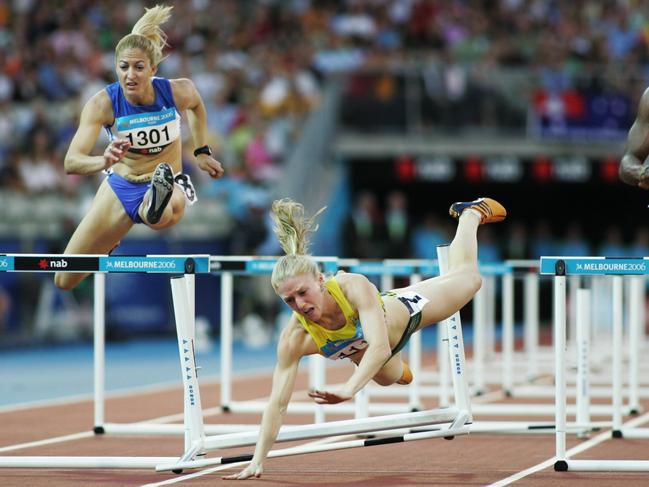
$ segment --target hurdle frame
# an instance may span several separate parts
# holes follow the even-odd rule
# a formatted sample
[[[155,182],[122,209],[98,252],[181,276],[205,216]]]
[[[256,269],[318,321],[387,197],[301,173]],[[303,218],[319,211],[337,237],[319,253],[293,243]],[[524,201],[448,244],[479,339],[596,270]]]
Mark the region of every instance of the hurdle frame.
[[[94,400],[95,425],[93,431],[97,434],[106,433],[105,424],[100,424],[104,417],[104,396],[105,336],[104,329],[105,319],[104,298],[106,273],[157,273],[191,275],[184,283],[184,315],[194,314],[194,293],[193,280],[196,272],[209,273],[209,255],[152,255],[130,256],[41,254],[2,254],[0,258],[0,272],[32,272],[45,273],[62,272],[89,273],[99,277],[95,283],[94,296],[101,305],[92,311],[95,321],[94,354]],[[176,461],[177,457],[131,457],[53,456],[0,456],[0,468],[68,468],[83,469],[94,468],[127,469],[151,469],[162,462]],[[185,423],[196,420],[194,414],[185,406]],[[184,431],[186,447],[197,441]],[[183,361],[183,350],[180,343],[181,361]],[[189,382],[185,386],[185,396],[189,396],[187,389]],[[192,420],[187,418],[193,414]],[[100,324],[102,328],[97,332]]]
[[[554,471],[649,471],[649,460],[577,460],[566,458],[566,385],[565,372],[566,326],[566,278],[571,275],[610,275],[613,282],[612,294],[613,360],[612,368],[613,394],[613,428],[611,434],[612,438],[632,437],[637,438],[649,438],[649,434],[639,428],[636,436],[632,436],[632,429],[622,430],[622,369],[623,333],[623,275],[649,275],[649,260],[645,258],[572,257],[541,257],[540,274],[553,275],[554,302],[553,320],[555,355],[556,413],[555,461]]]

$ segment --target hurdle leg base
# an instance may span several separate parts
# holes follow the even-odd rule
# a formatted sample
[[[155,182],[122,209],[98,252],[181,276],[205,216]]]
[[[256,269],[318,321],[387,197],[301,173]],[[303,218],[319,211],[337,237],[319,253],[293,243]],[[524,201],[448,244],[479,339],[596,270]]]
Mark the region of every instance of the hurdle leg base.
[[[612,433],[612,438],[623,438],[623,434],[622,431],[618,430],[613,430]]]
[[[231,411],[231,410],[230,406],[221,406],[221,411],[224,413],[230,413]]]
[[[563,472],[568,471],[568,463],[564,460],[560,460],[555,462],[554,466],[554,470],[558,472]]]
[[[102,435],[105,434],[105,430],[103,426],[95,426],[93,429],[94,434],[98,435]]]

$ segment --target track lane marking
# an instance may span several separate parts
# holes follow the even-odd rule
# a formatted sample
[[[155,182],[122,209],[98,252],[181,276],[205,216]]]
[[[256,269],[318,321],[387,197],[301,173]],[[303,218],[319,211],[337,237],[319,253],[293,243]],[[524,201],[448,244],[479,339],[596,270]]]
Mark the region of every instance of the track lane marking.
[[[530,475],[549,467],[553,465],[558,458],[553,457],[534,466],[491,484],[487,487],[503,487],[508,485]],[[607,430],[589,440],[566,451],[566,459],[572,456],[583,452],[593,447],[598,445],[611,438],[611,430]],[[649,421],[649,412],[641,416],[623,424],[623,427],[634,427]]]
[[[96,435],[91,431],[86,431],[67,435],[49,438],[18,444],[11,445],[3,447],[0,447],[0,453],[5,452],[37,447],[81,439],[88,438]]]

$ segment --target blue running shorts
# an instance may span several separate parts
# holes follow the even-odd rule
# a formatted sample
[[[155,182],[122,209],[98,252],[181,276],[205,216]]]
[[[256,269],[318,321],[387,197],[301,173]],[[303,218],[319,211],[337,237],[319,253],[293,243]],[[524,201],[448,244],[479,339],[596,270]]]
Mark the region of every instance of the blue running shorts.
[[[146,192],[150,186],[150,182],[137,183],[129,181],[116,173],[113,172],[108,175],[108,182],[111,187],[123,206],[125,211],[134,223],[144,223],[138,213],[139,207],[143,199]]]

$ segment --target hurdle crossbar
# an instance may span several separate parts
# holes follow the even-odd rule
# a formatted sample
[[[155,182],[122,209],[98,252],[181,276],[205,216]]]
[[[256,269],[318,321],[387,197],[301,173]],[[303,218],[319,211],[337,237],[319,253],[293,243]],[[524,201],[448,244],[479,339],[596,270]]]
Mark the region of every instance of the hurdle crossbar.
[[[210,255],[155,255],[123,256],[91,254],[87,255],[73,254],[1,254],[0,259],[0,272],[43,272],[47,273],[58,272],[89,273],[149,273],[182,274],[188,271],[192,273],[210,273]]]
[[[276,441],[280,442],[302,440],[347,434],[360,434],[398,428],[410,428],[452,422],[458,415],[460,411],[456,408],[449,408],[445,410],[436,410],[415,412],[329,422],[295,426],[283,426],[280,430]],[[252,431],[205,438],[205,446],[209,449],[219,449],[231,447],[251,445],[256,443],[258,436],[258,431]]]
[[[450,439],[457,435],[469,434],[470,428],[463,424],[469,416],[459,416],[448,428],[440,430],[408,433],[398,436],[390,436],[378,438],[343,441],[327,444],[310,444],[270,451],[267,455],[268,458],[290,456],[303,454],[347,449],[361,447],[374,446],[443,437]],[[226,457],[220,457],[173,463],[161,464],[156,467],[156,471],[171,471],[200,468],[209,466],[242,462],[248,462],[253,459],[253,454],[242,454]]]
[[[4,456],[0,458],[0,468],[59,468],[82,469],[154,469],[158,464],[176,461],[177,457],[114,457],[108,456],[104,457],[66,456]]]

